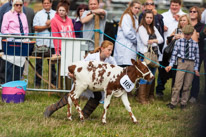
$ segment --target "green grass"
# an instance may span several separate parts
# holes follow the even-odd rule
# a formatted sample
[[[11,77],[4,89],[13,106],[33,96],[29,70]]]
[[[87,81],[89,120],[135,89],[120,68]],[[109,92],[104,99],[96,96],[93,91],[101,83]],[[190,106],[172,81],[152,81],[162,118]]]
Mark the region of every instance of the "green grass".
[[[137,136],[142,137],[192,137],[197,131],[196,127],[194,131],[192,127],[198,126],[199,121],[196,119],[203,116],[203,114],[199,112],[199,108],[201,108],[205,105],[197,104],[189,104],[185,110],[180,110],[179,107],[174,110],[170,110],[164,105],[169,102],[170,98],[170,82],[168,82],[165,93],[165,97],[163,101],[157,100],[151,104],[145,105],[141,105],[132,97],[129,98],[134,114],[138,120],[139,124],[133,124],[130,118],[128,113],[124,107],[122,103],[120,98],[112,98],[110,107],[107,114],[107,124],[102,126],[101,122],[101,118],[103,110],[103,106],[101,103],[99,106],[94,112],[91,116],[91,119],[81,122],[79,119],[79,115],[73,107],[73,121],[68,121],[66,117],[67,107],[61,109],[54,113],[51,117],[47,119],[43,117],[43,112],[46,107],[51,104],[59,100],[59,98],[55,93],[49,98],[47,93],[40,92],[36,92],[26,91],[26,99],[24,103],[17,104],[0,102],[0,136],[25,137],[29,136],[30,137],[47,137],[56,136],[60,137],[69,136],[73,137],[74,136],[82,137],[86,136],[90,136],[97,137],[95,136],[118,137],[133,137]],[[81,100],[80,103],[82,109],[85,104],[87,100]]]

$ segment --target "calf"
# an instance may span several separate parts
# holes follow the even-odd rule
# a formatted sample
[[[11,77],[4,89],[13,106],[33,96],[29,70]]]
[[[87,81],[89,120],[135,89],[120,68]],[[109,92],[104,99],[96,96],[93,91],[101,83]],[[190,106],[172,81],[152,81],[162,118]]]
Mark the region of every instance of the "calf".
[[[131,118],[134,123],[138,123],[135,117],[132,112],[129,101],[128,100],[127,93],[121,85],[119,80],[125,75],[127,75],[134,84],[137,79],[142,78],[149,81],[153,79],[154,77],[150,70],[148,68],[146,64],[141,62],[142,61],[136,61],[132,59],[132,65],[124,68],[106,63],[102,62],[92,61],[81,61],[73,63],[72,65],[68,67],[70,73],[74,74],[73,80],[74,78],[74,85],[72,91],[69,93],[68,98],[68,112],[67,116],[69,120],[72,120],[71,115],[71,108],[72,102],[73,102],[77,110],[80,115],[80,119],[84,121],[84,117],[80,107],[78,103],[79,96],[87,89],[89,89],[94,92],[99,91],[104,91],[105,93],[104,106],[104,112],[102,118],[102,123],[105,124],[106,122],[106,117],[107,109],[109,108],[110,102],[112,96],[119,97],[121,96],[122,101],[129,114]]]

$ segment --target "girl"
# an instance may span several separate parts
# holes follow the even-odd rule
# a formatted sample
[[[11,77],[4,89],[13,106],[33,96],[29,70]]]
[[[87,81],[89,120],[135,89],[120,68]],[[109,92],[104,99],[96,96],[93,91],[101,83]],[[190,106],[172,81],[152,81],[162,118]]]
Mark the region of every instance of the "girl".
[[[88,55],[84,60],[87,61],[91,61],[93,60],[100,61],[108,63],[115,65],[116,65],[116,63],[113,57],[111,57],[111,55],[113,48],[113,43],[109,41],[105,40],[101,45],[101,47],[98,47],[93,53],[89,54]],[[93,93],[93,97],[90,97],[88,101],[82,111],[85,118],[88,118],[91,114],[96,108],[99,104],[100,99],[101,101],[102,96],[101,92],[93,92],[91,94]],[[62,107],[68,104],[68,96],[66,93],[57,103],[53,104],[46,108],[45,113],[44,111],[44,116],[46,117],[50,117],[53,113]],[[73,77],[71,74],[68,76]]]
[[[79,5],[76,12],[78,13],[76,13],[77,15],[75,19],[72,19],[73,25],[74,25],[75,35],[77,38],[83,38],[83,32],[75,32],[77,31],[81,31],[83,26],[83,25],[80,20],[82,15],[85,10],[88,10],[88,6],[83,4],[81,5]]]
[[[152,11],[145,10],[143,17],[141,21],[140,26],[138,30],[138,45],[137,49],[140,54],[143,54],[148,51],[148,45],[151,45],[153,49],[154,52],[158,55],[159,50],[158,45],[159,43],[160,45],[163,41],[163,39],[156,27],[154,25],[154,15]],[[139,85],[140,84],[138,95],[138,100],[139,100],[141,104],[146,104],[148,103],[148,99],[154,100],[154,80],[150,82],[146,81],[147,80],[140,79]],[[152,70],[153,75],[155,75],[156,69],[157,68],[152,68],[150,67],[151,72]],[[143,61],[144,60],[143,57],[141,57],[139,58]]]
[[[136,16],[139,13],[140,9],[141,6],[139,1],[132,1],[127,9],[126,9],[121,17],[119,24],[117,35],[117,38],[115,44],[114,53],[114,57],[117,62],[118,65],[122,67],[124,67],[130,65],[131,65],[131,58],[135,60],[136,60],[137,56],[136,53],[137,41],[136,36],[138,25],[138,20]],[[119,43],[119,42],[122,44],[121,46]],[[122,46],[125,45],[126,47]],[[132,49],[134,51],[131,51]],[[128,47],[129,49],[127,49]],[[131,50],[129,50],[130,48]]]
[[[69,11],[69,5],[70,5],[68,1],[66,0],[61,0],[58,5],[57,7],[57,11],[54,18],[52,18],[51,23],[52,36],[55,37],[66,37],[75,38],[75,36],[73,24],[71,19],[67,17],[67,15]],[[61,51],[61,40],[57,39],[54,39],[54,45],[56,54],[59,55]]]

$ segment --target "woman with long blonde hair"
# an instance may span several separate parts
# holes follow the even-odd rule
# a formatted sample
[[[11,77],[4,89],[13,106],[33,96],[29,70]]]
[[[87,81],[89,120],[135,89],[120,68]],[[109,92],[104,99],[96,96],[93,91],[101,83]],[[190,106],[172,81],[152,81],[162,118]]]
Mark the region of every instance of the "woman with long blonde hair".
[[[117,38],[115,44],[114,53],[114,57],[116,61],[119,66],[123,67],[131,65],[131,58],[135,60],[136,60],[137,56],[136,52],[137,46],[137,40],[136,35],[139,24],[138,22],[137,15],[139,13],[141,6],[140,2],[135,0],[130,3],[128,8],[126,9],[122,15],[120,20],[117,34]]]

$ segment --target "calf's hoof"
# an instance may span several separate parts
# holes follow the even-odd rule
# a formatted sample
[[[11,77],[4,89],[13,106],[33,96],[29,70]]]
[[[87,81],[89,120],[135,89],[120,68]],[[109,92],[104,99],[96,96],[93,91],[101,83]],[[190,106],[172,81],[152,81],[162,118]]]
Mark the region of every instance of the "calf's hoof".
[[[68,120],[71,121],[72,121],[72,118],[71,117],[67,117]]]
[[[133,121],[134,124],[138,124],[138,121]]]
[[[106,120],[102,120],[102,124],[105,125],[106,124]]]
[[[85,118],[84,117],[80,117],[80,121],[83,122],[84,122]]]

